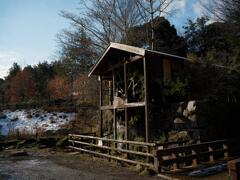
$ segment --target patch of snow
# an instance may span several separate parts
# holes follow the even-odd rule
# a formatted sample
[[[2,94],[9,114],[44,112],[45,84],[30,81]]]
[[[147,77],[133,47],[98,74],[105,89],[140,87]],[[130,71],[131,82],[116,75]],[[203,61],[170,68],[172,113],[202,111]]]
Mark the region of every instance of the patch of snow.
[[[0,135],[8,135],[9,131],[13,131],[26,132],[32,134],[36,133],[36,129],[40,129],[44,131],[51,130],[57,130],[61,128],[61,126],[73,120],[74,120],[76,113],[51,112],[51,113],[38,109],[33,109],[29,110],[18,110],[14,111],[6,110],[1,113],[6,115],[6,118],[0,119]]]

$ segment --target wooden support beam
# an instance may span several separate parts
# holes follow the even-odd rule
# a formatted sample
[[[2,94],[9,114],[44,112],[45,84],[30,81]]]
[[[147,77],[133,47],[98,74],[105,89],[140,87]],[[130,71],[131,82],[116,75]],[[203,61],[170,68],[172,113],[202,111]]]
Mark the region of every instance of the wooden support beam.
[[[113,108],[113,131],[114,139],[117,139],[117,129],[116,114],[116,110],[117,109]],[[112,74],[113,74],[112,79],[113,93],[112,91],[113,95],[113,100],[114,102],[115,90],[115,72],[113,69]]]
[[[82,138],[88,139],[92,139],[101,140],[107,142],[107,141],[109,142],[124,143],[124,144],[126,143],[134,145],[138,145],[148,147],[148,146],[155,147],[156,147],[156,143],[148,143],[137,141],[133,141],[119,140],[109,139],[97,137],[85,135],[69,134],[69,139]]]
[[[143,56],[137,55],[132,57],[125,63],[131,63],[135,61],[142,60],[143,58]]]
[[[145,106],[145,102],[135,102],[133,103],[127,103],[123,105],[115,107],[112,105],[108,106],[110,105],[104,106],[103,107],[102,105],[101,110],[105,110],[120,109],[129,108],[144,107]]]
[[[124,88],[126,103],[128,102],[128,92],[127,77],[127,65],[128,64],[124,63]],[[125,110],[125,139],[128,140],[128,110],[126,106],[124,110]]]
[[[99,120],[99,136],[102,137],[103,137],[103,119],[102,116],[103,118],[102,113],[101,106],[103,105],[102,96],[102,78],[100,74],[99,78],[100,82],[100,105]]]
[[[148,87],[148,73],[147,62],[146,57],[143,57],[143,63],[144,79],[144,87],[145,101],[144,99],[145,103],[145,142],[149,142],[149,96],[148,92],[149,94]]]
[[[112,83],[111,85],[112,81],[110,80],[108,80],[108,84],[109,82],[108,87],[109,85],[108,90],[109,102],[109,106],[111,106],[113,102],[113,98],[112,93],[113,93],[112,88]]]
[[[102,78],[101,76],[102,80],[112,80],[112,76],[102,76]]]
[[[153,154],[144,152],[137,151],[127,150],[119,148],[115,148],[108,145],[109,146],[100,146],[96,144],[84,142],[82,141],[73,140],[69,140],[69,142],[74,144],[85,145],[94,147],[102,149],[112,150],[126,153],[138,155],[145,156],[153,157]],[[110,144],[112,143],[107,143]]]
[[[119,68],[123,66],[123,63],[121,62],[119,62],[113,65],[110,65],[107,67],[106,68],[104,71],[105,72],[109,72],[114,70],[115,69]],[[143,58],[143,56],[137,55],[135,56],[134,56],[126,60],[127,65],[129,63],[130,63],[140,60],[144,59]]]

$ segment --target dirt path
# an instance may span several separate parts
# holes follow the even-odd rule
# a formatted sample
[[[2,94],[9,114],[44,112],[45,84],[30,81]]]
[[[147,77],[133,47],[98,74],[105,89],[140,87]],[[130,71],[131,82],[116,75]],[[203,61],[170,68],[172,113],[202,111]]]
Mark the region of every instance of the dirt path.
[[[156,176],[139,175],[135,168],[125,167],[115,163],[110,163],[107,161],[100,158],[96,158],[85,155],[73,153],[67,153],[51,151],[46,151],[32,150],[28,153],[31,155],[24,157],[6,157],[10,152],[0,153],[0,180],[59,180],[57,179],[66,180],[131,180],[159,180],[164,179]],[[220,174],[215,176],[199,179],[219,180],[219,179],[223,180],[228,179],[226,171]],[[187,179],[185,180],[194,179],[196,178],[181,178],[177,177],[177,179]]]
[[[105,161],[98,158],[91,158],[85,155],[76,155],[56,153],[50,155],[44,156],[33,156],[17,158],[6,158],[0,157],[0,180],[9,180],[7,179],[16,180],[59,180],[57,179],[66,180],[96,180],[100,179],[107,180],[127,180],[132,179],[147,180],[161,179],[158,177],[152,177],[140,175],[137,172],[126,167],[117,166],[116,164]]]

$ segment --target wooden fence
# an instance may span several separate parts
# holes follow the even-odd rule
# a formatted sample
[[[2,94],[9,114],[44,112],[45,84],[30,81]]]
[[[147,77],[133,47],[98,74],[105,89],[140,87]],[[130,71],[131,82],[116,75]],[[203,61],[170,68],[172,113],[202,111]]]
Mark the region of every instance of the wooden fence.
[[[226,161],[230,159],[230,152],[240,152],[238,151],[234,151],[236,144],[232,143],[232,141],[226,140],[222,140],[203,143],[188,145],[186,145],[187,141],[181,142],[174,142],[162,144],[131,141],[122,140],[118,140],[96,137],[92,136],[82,135],[69,134],[69,148],[88,153],[116,160],[137,165],[138,164],[153,169],[157,172],[177,172],[181,170],[187,170],[199,167],[199,165],[203,165],[215,163],[221,161]]]
[[[132,141],[120,140],[109,139],[90,136],[69,134],[69,147],[73,149],[92,154],[102,156],[107,158],[125,162],[133,164],[139,164],[146,167],[153,168],[154,168],[153,164],[153,160],[154,156],[153,155],[156,148],[156,144],[154,143],[148,143]]]
[[[235,156],[239,156],[239,145],[236,144],[236,141],[230,140],[217,140],[219,141],[214,141],[196,144],[181,146],[173,148],[166,148],[161,150],[157,150],[155,155],[158,159],[157,163],[155,167],[158,172],[169,171],[175,172],[188,170],[190,169],[197,168],[203,165],[208,165],[221,162],[227,161],[231,159]]]

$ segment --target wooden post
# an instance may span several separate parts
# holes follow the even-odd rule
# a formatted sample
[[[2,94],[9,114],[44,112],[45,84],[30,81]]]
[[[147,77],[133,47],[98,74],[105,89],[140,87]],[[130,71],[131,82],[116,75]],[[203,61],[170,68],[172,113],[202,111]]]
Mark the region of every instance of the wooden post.
[[[173,170],[177,170],[178,168],[178,163],[174,162],[176,163],[173,163]],[[177,157],[175,153],[172,153],[171,158],[176,159]]]
[[[157,154],[158,150],[158,146],[155,146],[154,151],[153,149],[153,154],[154,158],[153,156],[154,162],[154,168],[156,172],[157,173],[161,173],[161,169],[160,162],[158,156],[158,152]]]
[[[209,157],[209,161],[212,162],[214,161],[214,157],[212,153]],[[208,147],[209,152],[213,152],[213,148],[212,147]]]
[[[197,158],[193,158],[192,161],[192,166],[197,166]],[[196,151],[192,149],[192,155],[196,155]]]
[[[240,178],[240,159],[234,159],[236,160],[228,161],[228,165],[229,179],[234,180],[239,180]]]
[[[225,159],[229,158],[229,156],[228,151],[226,152],[224,152],[224,158],[227,158]],[[228,150],[228,146],[225,144],[223,144],[223,148],[224,150]]]
[[[117,109],[113,108],[113,133],[115,141],[117,138],[117,130],[116,115],[116,110]],[[113,91],[113,100],[114,102],[115,90],[115,72],[113,69],[112,73],[113,75],[112,79],[113,77],[112,81]],[[114,106],[114,103],[113,104]]]
[[[125,99],[125,103],[129,102],[128,101],[128,92],[127,77],[127,65],[125,60],[124,65],[124,87]],[[128,140],[128,109],[125,105],[124,111],[125,115],[125,140]],[[129,147],[129,144],[126,144],[126,148],[128,151]],[[129,155],[130,154],[126,154],[126,158],[128,159]]]
[[[145,104],[145,142],[149,142],[149,105],[148,90],[148,77],[147,64],[146,57],[143,57],[143,63],[144,69],[143,67],[144,73],[144,86],[145,100],[144,98]]]
[[[103,137],[103,122],[102,113],[101,106],[103,105],[102,98],[102,78],[100,74],[99,78],[100,84],[100,113],[99,111],[100,115],[99,120],[100,121],[99,124],[100,122],[99,127],[99,136],[102,137]]]
[[[129,102],[128,101],[128,93],[127,78],[127,69],[126,65],[127,66],[126,62],[124,62],[124,83],[125,99],[125,103]],[[124,110],[125,110],[125,139],[128,140],[128,110],[126,106]]]

